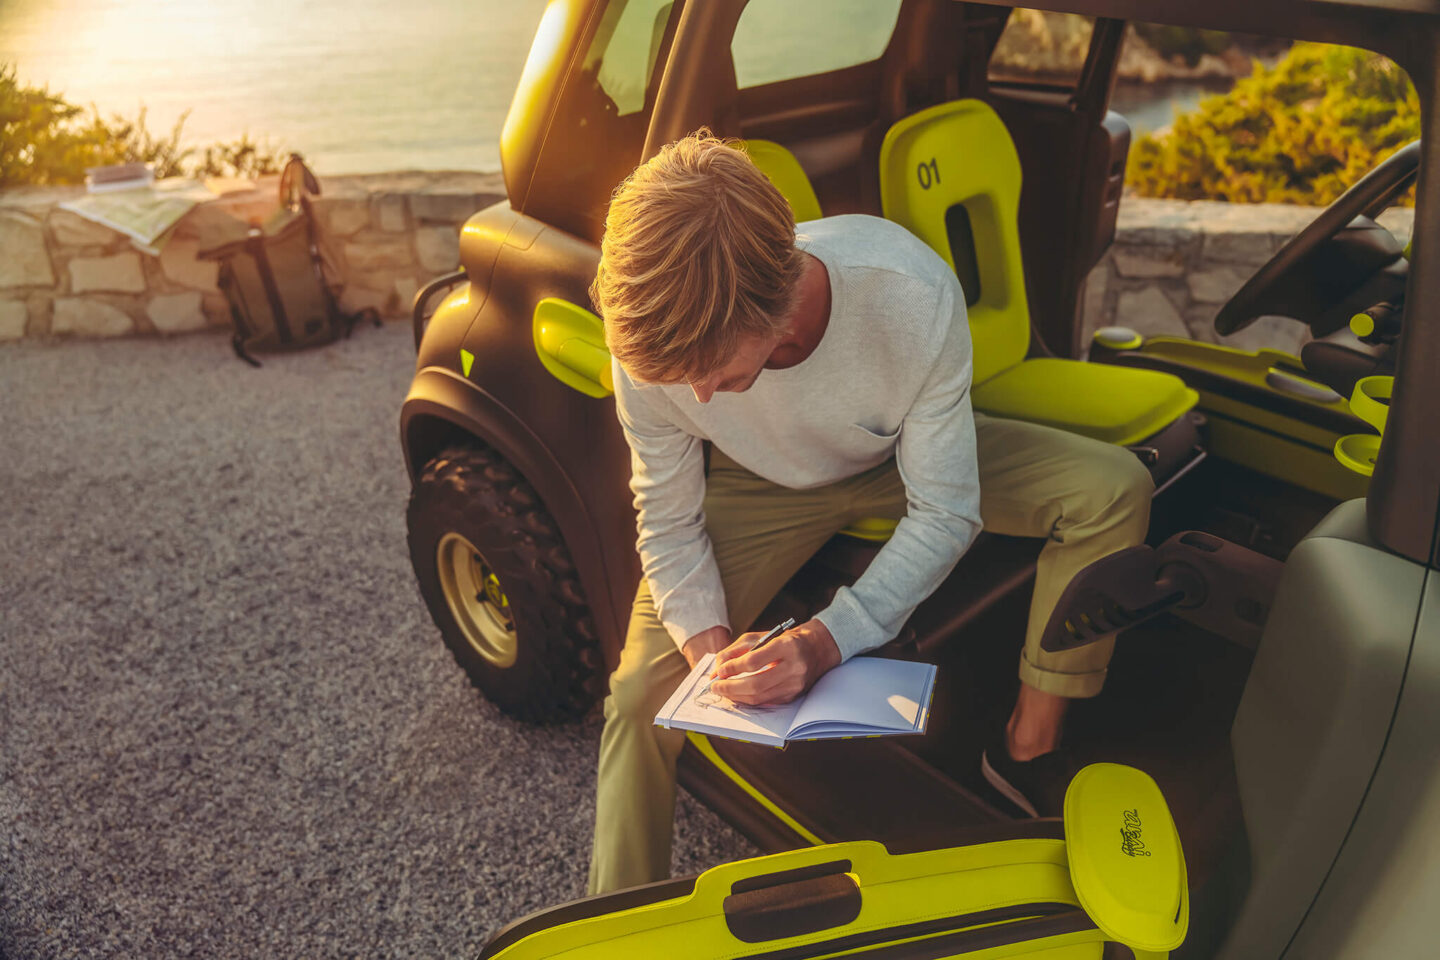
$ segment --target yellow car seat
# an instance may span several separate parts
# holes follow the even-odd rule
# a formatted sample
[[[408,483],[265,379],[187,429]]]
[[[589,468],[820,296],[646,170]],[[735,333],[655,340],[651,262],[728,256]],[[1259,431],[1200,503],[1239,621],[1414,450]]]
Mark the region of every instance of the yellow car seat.
[[[979,100],[963,99],[934,106],[898,121],[887,133],[880,152],[881,199],[884,216],[907,227],[955,267],[960,254],[960,274],[967,298],[974,356],[973,402],[977,411],[1049,425],[1115,444],[1134,445],[1162,431],[1196,405],[1199,396],[1175,376],[1145,369],[1095,364],[1059,358],[1027,358],[1031,332],[1018,225],[1021,173],[1018,153],[1003,122],[991,107]]]
[[[1197,404],[1198,395],[1173,375],[1138,368],[1098,365],[1058,358],[1025,359],[1031,336],[1018,229],[1020,166],[1015,147],[999,116],[980,100],[960,100],[925,110],[897,123],[886,135],[881,152],[882,203],[885,216],[909,228],[956,268],[950,237],[952,225],[966,225],[960,274],[967,299],[974,357],[974,408],[989,414],[1040,423],[1115,444],[1134,445],[1162,432]],[[743,149],[789,201],[798,222],[819,218],[823,213],[812,187],[794,154],[772,141],[748,140]],[[894,532],[895,520],[871,517],[841,531],[854,538],[883,543]],[[964,144],[986,144],[959,161]]]

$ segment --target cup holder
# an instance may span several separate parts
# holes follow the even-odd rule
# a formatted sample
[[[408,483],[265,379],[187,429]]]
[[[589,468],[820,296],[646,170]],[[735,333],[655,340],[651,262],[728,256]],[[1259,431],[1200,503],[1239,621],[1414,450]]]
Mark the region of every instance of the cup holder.
[[[1341,437],[1337,442],[1334,449],[1334,455],[1340,463],[1355,472],[1367,477],[1372,476],[1380,445],[1381,437],[1377,435],[1363,434],[1352,434]]]
[[[1350,402],[1351,410],[1360,418],[1373,426],[1383,435],[1386,424],[1393,385],[1393,376],[1376,375],[1363,378],[1356,382]]]
[[[1389,404],[1393,388],[1393,376],[1377,375],[1363,378],[1356,382],[1350,401],[1351,410],[1358,417],[1373,426],[1380,434],[1352,434],[1341,437],[1335,444],[1334,455],[1340,463],[1355,472],[1367,477],[1372,476],[1388,416]]]

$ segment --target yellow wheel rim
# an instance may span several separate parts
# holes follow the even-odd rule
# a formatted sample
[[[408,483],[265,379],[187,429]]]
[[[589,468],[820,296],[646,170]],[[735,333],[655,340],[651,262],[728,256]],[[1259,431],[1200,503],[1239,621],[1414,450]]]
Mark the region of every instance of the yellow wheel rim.
[[[442,537],[437,548],[437,569],[444,594],[452,615],[462,634],[479,655],[497,667],[508,668],[515,663],[518,647],[514,623],[508,600],[497,576],[474,546],[462,535],[451,532]]]

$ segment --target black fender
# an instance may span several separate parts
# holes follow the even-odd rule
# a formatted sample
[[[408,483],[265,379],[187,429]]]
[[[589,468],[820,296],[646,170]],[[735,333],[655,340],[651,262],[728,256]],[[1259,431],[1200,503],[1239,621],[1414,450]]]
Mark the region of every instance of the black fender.
[[[546,509],[556,521],[573,560],[609,666],[617,664],[626,626],[612,601],[612,588],[601,548],[597,527],[572,479],[544,443],[518,416],[486,391],[452,370],[431,366],[418,371],[402,406],[400,420],[401,441],[411,485],[426,462],[449,444],[474,438],[486,443],[517,468],[538,493]]]

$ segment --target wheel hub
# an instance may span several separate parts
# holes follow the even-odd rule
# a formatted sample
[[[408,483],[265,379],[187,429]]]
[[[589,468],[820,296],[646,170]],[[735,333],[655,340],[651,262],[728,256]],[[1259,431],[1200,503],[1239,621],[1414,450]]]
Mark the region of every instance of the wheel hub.
[[[455,621],[468,642],[480,656],[501,669],[514,665],[519,647],[509,603],[499,579],[479,551],[462,535],[452,532],[443,536],[437,548],[437,569],[446,600]]]

